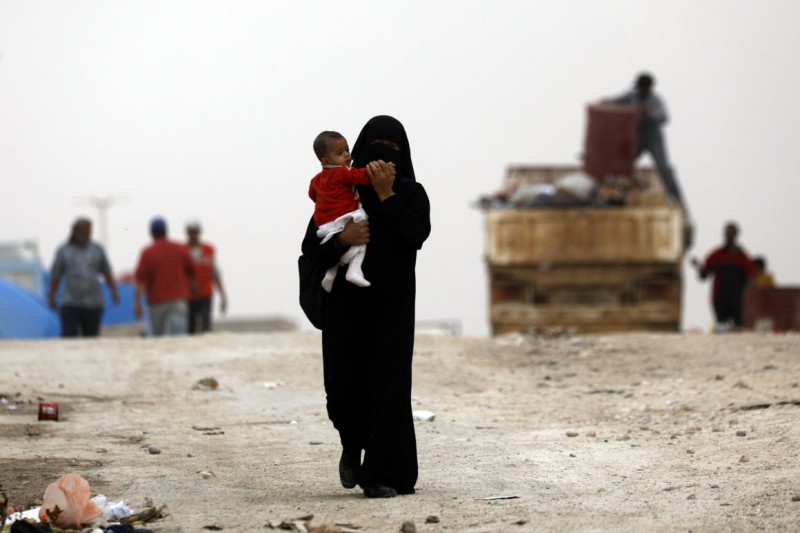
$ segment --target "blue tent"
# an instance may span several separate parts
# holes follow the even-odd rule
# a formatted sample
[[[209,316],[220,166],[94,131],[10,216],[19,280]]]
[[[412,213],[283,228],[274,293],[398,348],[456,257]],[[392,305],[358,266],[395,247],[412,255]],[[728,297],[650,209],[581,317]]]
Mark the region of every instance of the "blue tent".
[[[0,278],[0,339],[27,339],[51,337],[56,337],[60,335],[60,324],[56,313],[49,309],[46,301],[41,297],[16,284]]]
[[[135,287],[133,283],[125,281],[118,281],[116,282],[120,302],[116,305],[112,303],[110,291],[107,284],[103,284],[104,303],[104,311],[102,321],[102,325],[117,325],[132,324],[137,322],[134,313]],[[143,308],[147,309],[146,302],[143,301]]]

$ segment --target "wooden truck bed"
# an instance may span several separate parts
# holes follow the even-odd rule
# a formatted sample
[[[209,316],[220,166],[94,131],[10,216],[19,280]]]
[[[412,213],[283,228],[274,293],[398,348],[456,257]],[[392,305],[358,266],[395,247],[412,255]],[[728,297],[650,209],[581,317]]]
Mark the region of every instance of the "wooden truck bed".
[[[486,208],[486,258],[490,287],[490,320],[494,334],[527,330],[543,326],[575,327],[584,332],[602,332],[644,330],[676,331],[680,324],[682,288],[681,264],[684,250],[684,215],[681,207],[662,204],[651,206],[540,208],[520,209]],[[567,167],[528,167],[509,169],[508,179],[533,183],[549,182],[576,168]],[[654,173],[645,173],[645,179],[652,179]]]

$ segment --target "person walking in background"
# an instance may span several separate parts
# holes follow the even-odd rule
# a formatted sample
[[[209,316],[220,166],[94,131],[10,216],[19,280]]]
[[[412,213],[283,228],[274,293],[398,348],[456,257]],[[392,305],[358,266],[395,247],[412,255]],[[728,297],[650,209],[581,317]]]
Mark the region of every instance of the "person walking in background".
[[[357,190],[368,219],[358,223],[351,221],[336,236],[321,245],[313,217],[309,221],[302,246],[303,254],[320,269],[326,270],[336,264],[349,247],[370,244],[362,266],[364,275],[372,284],[368,287],[358,287],[341,276],[335,278],[332,291],[327,294],[322,320],[322,342],[324,381],[328,416],[339,433],[342,449],[339,465],[340,482],[346,489],[360,485],[366,498],[383,498],[414,493],[418,474],[417,450],[411,402],[413,353],[415,328],[416,256],[431,232],[429,200],[424,188],[416,180],[405,129],[399,121],[389,116],[376,116],[364,126],[353,148],[353,167],[367,169],[373,186],[358,185]]]
[[[186,226],[187,242],[185,246],[194,262],[197,290],[192,296],[188,305],[188,332],[192,334],[211,331],[212,327],[212,298],[215,288],[220,298],[220,313],[224,314],[227,309],[227,298],[220,272],[216,263],[215,249],[211,244],[201,241],[200,237],[202,230],[199,220],[194,219],[187,222]]]
[[[712,289],[712,302],[717,324],[741,327],[743,323],[743,307],[744,291],[749,281],[755,273],[755,266],[745,251],[737,242],[739,231],[738,224],[729,221],[724,228],[724,242],[722,246],[712,251],[702,264],[697,258],[692,258],[691,264],[697,269],[700,279],[706,279],[710,274],[714,277]]]
[[[153,242],[141,252],[137,268],[135,272],[136,286],[134,301],[134,313],[138,320],[144,315],[141,303],[142,296],[146,295],[149,311],[150,331],[153,336],[186,334],[187,330],[188,302],[196,290],[194,263],[185,246],[179,243],[171,241],[167,238],[167,224],[163,218],[158,217],[151,220],[150,231]]]
[[[655,80],[653,76],[643,72],[637,78],[632,89],[617,97],[605,100],[606,103],[635,106],[638,111],[638,142],[636,158],[646,151],[651,155],[661,177],[666,191],[673,200],[681,204],[685,203],[681,190],[668,158],[665,139],[661,128],[668,122],[668,116],[665,103],[654,91]]]
[[[62,333],[62,337],[97,337],[100,333],[100,326],[104,308],[104,301],[100,276],[104,278],[109,287],[113,304],[119,304],[119,298],[116,284],[112,274],[111,266],[101,245],[91,241],[92,223],[88,218],[78,218],[73,224],[68,242],[58,248],[51,270],[48,298],[50,308],[59,311]],[[56,298],[59,285],[63,279],[63,288],[60,295],[60,310]]]

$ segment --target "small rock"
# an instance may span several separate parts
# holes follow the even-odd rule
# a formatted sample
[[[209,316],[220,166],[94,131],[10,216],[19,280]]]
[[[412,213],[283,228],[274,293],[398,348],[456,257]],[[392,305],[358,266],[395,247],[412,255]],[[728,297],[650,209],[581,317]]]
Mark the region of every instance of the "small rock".
[[[736,432],[736,436],[739,437],[746,437],[747,435],[747,431],[743,430],[737,430]]]
[[[690,494],[687,498],[687,500],[694,500],[696,499],[696,495],[694,494]]]
[[[586,436],[591,438],[595,438],[597,435],[595,431],[591,431],[586,433]]]
[[[440,521],[438,517],[434,515],[429,515],[426,519],[425,523],[428,524],[432,524],[439,523]]]
[[[567,437],[576,437],[580,434],[578,432],[572,431],[567,431],[566,434]]]
[[[569,457],[574,458],[576,457],[576,455],[571,453],[570,452]]]
[[[206,480],[215,478],[216,476],[213,472],[207,471],[202,471],[200,473],[204,480],[205,478]]]
[[[687,448],[686,453],[694,455],[695,453],[694,449],[688,449]]]
[[[750,461],[748,457],[746,455],[742,455],[739,461],[741,463],[745,463]]]
[[[794,502],[800,502],[800,495],[796,495],[792,497],[791,501]]]
[[[415,524],[411,521],[404,521],[400,529],[401,533],[416,533],[416,529]]]
[[[147,445],[147,450],[150,454],[154,455],[161,454],[161,449],[154,445]]]

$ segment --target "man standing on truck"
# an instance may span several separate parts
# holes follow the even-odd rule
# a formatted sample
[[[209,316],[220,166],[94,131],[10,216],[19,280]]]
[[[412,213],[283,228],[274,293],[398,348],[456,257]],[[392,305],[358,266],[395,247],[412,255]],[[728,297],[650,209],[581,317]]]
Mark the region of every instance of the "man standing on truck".
[[[739,231],[738,225],[732,221],[725,225],[723,246],[712,251],[702,265],[697,258],[692,258],[691,264],[697,269],[701,281],[713,273],[712,301],[717,323],[721,325],[726,324],[735,327],[741,327],[743,323],[743,307],[744,291],[748,282],[755,272],[755,266],[745,251],[737,243]]]
[[[654,91],[655,79],[649,73],[642,73],[637,78],[632,89],[617,97],[605,100],[606,103],[636,106],[638,113],[638,142],[636,154],[637,159],[645,150],[650,154],[661,176],[665,188],[670,197],[681,205],[685,203],[678,183],[668,159],[665,141],[662,131],[662,126],[668,122],[668,116],[664,102]]]

